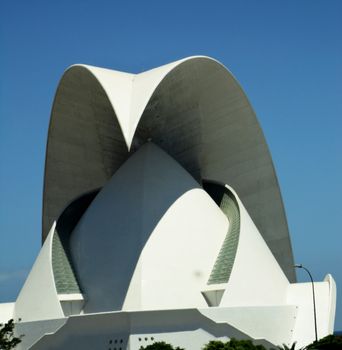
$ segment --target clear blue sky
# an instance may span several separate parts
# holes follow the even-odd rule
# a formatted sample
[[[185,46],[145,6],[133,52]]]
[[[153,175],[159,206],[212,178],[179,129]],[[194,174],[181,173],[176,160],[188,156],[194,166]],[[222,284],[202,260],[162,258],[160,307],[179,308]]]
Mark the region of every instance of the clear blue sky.
[[[230,69],[242,85],[256,111],[272,153],[285,205],[296,262],[306,264],[316,280],[322,280],[326,273],[332,273],[338,284],[338,306],[335,329],[342,329],[342,234],[341,230],[342,206],[342,1],[323,0],[265,1],[261,0],[240,1],[147,1],[14,1],[0,1],[0,193],[0,302],[14,300],[40,248],[43,170],[48,122],[55,89],[65,68],[74,63],[83,63],[131,72],[140,72],[186,56],[198,54],[209,55],[219,60]],[[299,281],[307,281],[307,276],[298,270]]]

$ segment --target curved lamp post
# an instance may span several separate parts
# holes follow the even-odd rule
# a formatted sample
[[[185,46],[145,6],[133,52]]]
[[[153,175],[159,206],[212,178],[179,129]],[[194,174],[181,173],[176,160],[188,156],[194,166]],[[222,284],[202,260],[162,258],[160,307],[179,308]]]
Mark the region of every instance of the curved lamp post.
[[[312,286],[313,303],[314,317],[315,335],[316,342],[318,341],[317,330],[317,325],[316,310],[315,295],[314,284],[312,276],[308,269],[306,268],[301,264],[295,264],[294,267],[296,268],[300,268],[305,270],[308,274],[310,278]]]

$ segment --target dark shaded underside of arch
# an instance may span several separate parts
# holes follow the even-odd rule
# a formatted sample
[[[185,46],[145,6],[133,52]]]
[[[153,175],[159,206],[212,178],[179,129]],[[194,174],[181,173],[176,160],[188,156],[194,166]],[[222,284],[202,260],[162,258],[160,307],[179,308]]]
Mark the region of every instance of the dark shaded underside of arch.
[[[85,68],[76,66],[70,69],[65,73],[59,85],[54,102],[49,129],[48,141],[46,154],[43,207],[43,242],[46,237],[54,220],[56,220],[67,205],[74,199],[82,194],[103,186],[112,175],[128,157],[128,151],[119,125],[112,107],[105,92],[94,76]]]

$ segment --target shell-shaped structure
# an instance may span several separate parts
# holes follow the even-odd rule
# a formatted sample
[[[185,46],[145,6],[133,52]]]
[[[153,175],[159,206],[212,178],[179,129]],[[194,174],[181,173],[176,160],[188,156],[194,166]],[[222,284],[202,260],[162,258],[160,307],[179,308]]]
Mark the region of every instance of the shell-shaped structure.
[[[0,304],[0,322],[6,317],[16,319],[18,334],[25,334],[19,350],[94,348],[139,349],[148,341],[163,340],[189,350],[202,348],[209,340],[230,338],[257,339],[268,347],[296,342],[303,347],[314,339],[314,327],[308,327],[312,321],[311,283],[295,283],[292,250],[281,195],[271,157],[255,114],[240,86],[230,72],[218,62],[208,57],[190,57],[137,75],[83,65],[73,66],[66,71],[59,84],[52,109],[46,156],[43,213],[43,246],[15,303]],[[336,284],[328,274],[324,281],[314,284],[318,318],[317,331],[321,337],[333,333],[336,302]]]
[[[145,143],[150,140],[178,161],[199,183],[209,180],[229,185],[235,189],[270,249],[290,281],[295,281],[292,250],[282,199],[271,156],[255,114],[246,96],[234,77],[222,64],[208,57],[198,56],[187,58],[137,75],[84,65],[76,65],[69,68],[60,81],[53,106],[49,131],[46,157],[43,212],[43,241],[52,224],[70,202],[81,195],[104,186],[125,161]]]

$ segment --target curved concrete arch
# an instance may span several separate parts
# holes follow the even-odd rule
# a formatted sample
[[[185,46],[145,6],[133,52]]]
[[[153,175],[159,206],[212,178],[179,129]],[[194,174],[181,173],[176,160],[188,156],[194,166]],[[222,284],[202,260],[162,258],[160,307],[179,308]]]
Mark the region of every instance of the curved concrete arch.
[[[132,148],[137,148],[149,139],[169,153],[173,157],[198,180],[208,179],[228,184],[235,188],[260,232],[290,281],[295,281],[295,273],[293,267],[293,256],[286,218],[280,191],[272,160],[265,139],[254,112],[244,92],[234,77],[222,64],[208,57],[200,56],[179,61],[167,67],[168,73],[163,66],[159,73],[160,79],[158,83],[154,81],[152,85],[154,90],[145,106],[136,129],[132,143]]]
[[[219,61],[203,56],[194,56],[136,75],[88,66],[73,66],[64,74],[57,91],[52,112],[46,158],[43,213],[43,235],[68,202],[83,193],[102,186],[128,157],[129,151],[134,151],[150,139],[172,156],[200,182],[204,178],[228,184],[235,188],[259,230],[290,281],[295,281],[292,249],[281,195],[271,157],[261,129],[249,101],[233,75]]]
[[[115,171],[128,156],[126,142],[122,131],[125,127],[124,121],[118,121],[113,105],[113,98],[109,98],[105,89],[106,85],[106,80],[102,78],[100,84],[98,76],[103,77],[105,69],[78,65],[69,68],[64,74],[58,86],[53,105],[49,128],[46,154],[43,201],[43,241],[52,223],[72,200],[82,194],[103,186]],[[117,80],[129,82],[130,74],[112,72]]]

